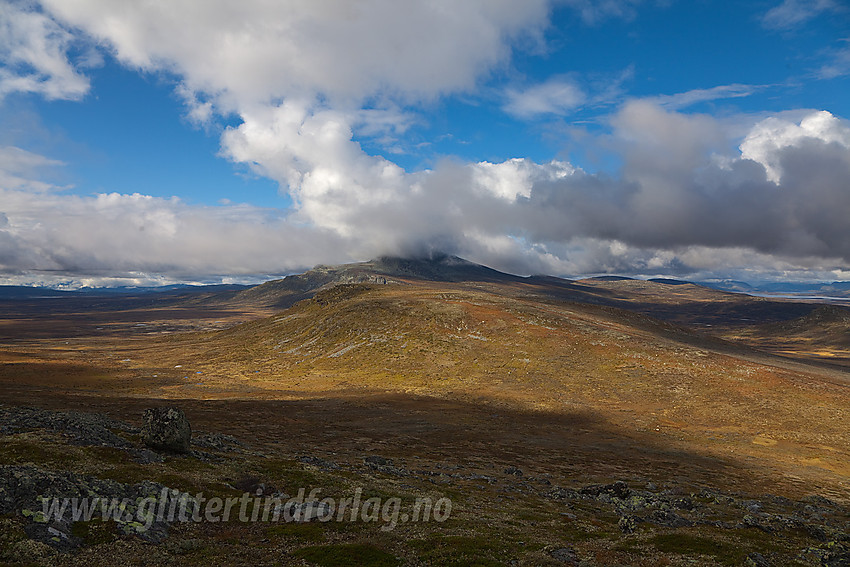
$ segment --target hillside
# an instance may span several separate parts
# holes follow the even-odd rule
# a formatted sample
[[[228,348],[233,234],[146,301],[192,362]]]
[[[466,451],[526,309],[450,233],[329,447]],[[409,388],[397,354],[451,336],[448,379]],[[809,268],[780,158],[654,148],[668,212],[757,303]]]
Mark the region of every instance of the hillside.
[[[145,392],[171,398],[198,396],[206,398],[251,396],[264,399],[295,394],[317,396],[374,392],[420,396],[488,405],[519,411],[586,412],[597,414],[625,435],[653,432],[671,446],[715,457],[730,455],[755,460],[767,467],[820,482],[836,482],[850,472],[850,454],[839,409],[846,403],[843,376],[797,365],[639,314],[617,308],[520,295],[511,286],[501,295],[477,283],[410,281],[401,285],[344,284],[328,287],[274,316],[205,335],[174,336],[133,352],[130,366],[160,375],[160,381],[146,380]],[[829,438],[830,453],[817,449]],[[182,373],[197,374],[197,379],[181,380]]]
[[[812,305],[809,313],[791,320],[775,323],[760,324],[728,333],[726,338],[782,354],[827,360],[838,363],[850,361],[850,309],[834,305]]]
[[[0,464],[0,488],[14,497],[0,511],[0,524],[11,539],[0,538],[0,558],[39,564],[154,564],[209,565],[211,557],[257,564],[263,550],[273,549],[284,565],[324,564],[326,557],[372,556],[371,565],[715,565],[767,560],[772,564],[840,564],[848,558],[850,443],[847,437],[848,377],[844,370],[794,361],[708,334],[709,327],[748,328],[744,315],[761,314],[775,334],[845,326],[846,313],[830,308],[740,296],[685,283],[605,278],[577,281],[541,276],[522,278],[447,256],[414,260],[386,258],[345,266],[324,266],[250,289],[147,296],[143,302],[112,298],[61,303],[56,299],[9,301],[0,325]],[[418,495],[452,499],[452,519],[444,524],[402,524],[389,533],[381,522],[160,524],[155,540],[129,536],[111,524],[50,525],[70,538],[63,540],[26,515],[50,482],[74,490],[133,495],[152,486],[231,497],[261,485],[292,494],[300,488],[319,488],[339,499],[358,489],[409,505]],[[143,409],[170,404],[186,411],[196,435],[191,455],[156,454],[140,445],[138,432]]]
[[[580,280],[569,280],[556,277],[539,275],[524,277],[497,271],[451,255],[436,255],[432,257],[414,258],[383,257],[366,262],[333,266],[318,266],[301,274],[292,275],[236,293],[210,294],[198,299],[185,300],[186,305],[235,306],[252,307],[256,309],[285,309],[327,287],[339,284],[369,283],[374,284],[406,284],[426,281],[474,285],[498,294],[540,299],[545,298],[621,308],[697,329],[722,331],[762,323],[785,321],[805,315],[812,309],[811,304],[758,297],[724,291],[678,280],[639,280],[616,276],[604,276]]]

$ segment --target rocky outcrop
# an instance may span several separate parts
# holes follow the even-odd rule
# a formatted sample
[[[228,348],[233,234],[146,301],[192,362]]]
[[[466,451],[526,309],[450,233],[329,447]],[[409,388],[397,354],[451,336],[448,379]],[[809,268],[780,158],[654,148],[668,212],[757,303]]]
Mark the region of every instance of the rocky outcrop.
[[[141,440],[148,446],[154,449],[179,453],[189,453],[192,433],[190,424],[183,411],[177,408],[169,407],[147,409],[143,413],[143,425],[141,429]]]
[[[0,515],[20,515],[27,520],[24,529],[29,539],[59,550],[73,549],[87,543],[84,530],[76,529],[91,520],[103,525],[107,518],[112,521],[109,529],[114,539],[131,534],[152,543],[159,543],[168,535],[168,520],[154,517],[152,510],[138,510],[138,503],[144,499],[159,499],[166,508],[176,499],[190,499],[189,495],[174,491],[158,483],[146,481],[135,485],[128,485],[112,480],[80,475],[66,471],[53,471],[31,466],[0,465]],[[110,507],[112,502],[120,502],[123,507]],[[84,512],[91,509],[90,517]]]
[[[0,406],[0,434],[7,435],[40,429],[60,433],[70,438],[72,444],[84,446],[107,446],[119,448],[126,448],[132,446],[129,442],[115,434],[114,431],[137,433],[136,429],[126,423],[112,419],[102,414],[78,412],[60,412],[27,407]]]

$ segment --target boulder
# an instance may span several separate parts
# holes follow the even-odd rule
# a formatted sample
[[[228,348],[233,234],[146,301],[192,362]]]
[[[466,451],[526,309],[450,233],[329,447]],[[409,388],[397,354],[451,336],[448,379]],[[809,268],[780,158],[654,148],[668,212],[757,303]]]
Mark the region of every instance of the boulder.
[[[184,453],[190,451],[191,428],[188,420],[182,410],[171,407],[159,407],[145,410],[143,416],[143,425],[140,432],[143,443],[153,449]]]
[[[579,492],[584,495],[591,496],[598,499],[603,500],[607,498],[614,498],[622,500],[629,498],[631,491],[625,482],[621,481],[617,481],[613,483],[605,485],[591,485],[580,489]]]
[[[562,547],[560,548],[547,548],[548,553],[554,560],[571,565],[579,565],[579,555],[571,548]]]
[[[381,467],[392,466],[393,464],[392,460],[376,455],[365,457],[364,462],[371,467]]]

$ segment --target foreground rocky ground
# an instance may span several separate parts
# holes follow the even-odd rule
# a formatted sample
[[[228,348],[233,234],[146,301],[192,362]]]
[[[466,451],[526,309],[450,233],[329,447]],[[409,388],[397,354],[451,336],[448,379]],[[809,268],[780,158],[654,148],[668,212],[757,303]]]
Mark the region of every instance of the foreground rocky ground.
[[[796,499],[773,494],[733,492],[670,478],[667,483],[633,476],[590,485],[534,462],[528,467],[496,455],[487,460],[474,452],[451,461],[405,452],[403,447],[388,447],[386,451],[294,451],[284,442],[280,448],[215,432],[195,431],[189,453],[156,452],[144,446],[139,437],[141,412],[121,420],[102,414],[2,405],[0,411],[0,560],[8,564],[67,565],[251,564],[256,565],[816,565],[850,565],[850,509],[815,493]],[[167,504],[198,497],[238,498],[244,494],[289,500],[301,489],[322,489],[316,499],[332,498],[335,505],[359,491],[362,499],[399,500],[398,517],[357,513],[355,521],[319,504],[300,504],[301,515],[292,520],[241,522],[235,513],[227,523],[164,518],[140,522],[135,509],[145,498],[164,496]],[[125,500],[130,503],[127,520],[73,520],[70,510],[58,517],[44,515],[46,500],[77,497]],[[416,498],[451,499],[451,516],[427,522],[403,521],[415,514]],[[329,522],[317,517],[330,512]]]

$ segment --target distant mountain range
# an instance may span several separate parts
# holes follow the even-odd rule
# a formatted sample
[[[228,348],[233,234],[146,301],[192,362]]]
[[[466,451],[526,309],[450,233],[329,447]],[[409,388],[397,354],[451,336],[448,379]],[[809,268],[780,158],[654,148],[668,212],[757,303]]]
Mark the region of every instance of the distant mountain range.
[[[169,294],[176,295],[198,291],[214,292],[239,291],[252,287],[248,285],[227,284],[201,285],[175,284],[175,285],[143,287],[122,286],[105,288],[83,288],[72,290],[59,290],[47,287],[33,286],[0,286],[0,300],[7,299],[34,299],[89,296],[117,296],[124,295],[128,296],[154,294]]]
[[[61,290],[45,287],[23,286],[0,286],[0,299],[31,299],[64,297],[163,294],[176,295],[198,291],[209,292],[239,292],[250,295],[263,295],[285,291],[292,294],[311,292],[317,288],[330,283],[365,283],[380,278],[401,278],[410,277],[443,282],[478,281],[500,282],[511,281],[559,280],[566,283],[572,280],[540,275],[525,277],[505,273],[448,254],[436,254],[422,258],[405,258],[385,256],[366,262],[333,266],[319,265],[305,273],[293,275],[255,286],[234,284],[196,285],[179,284],[163,286],[138,287],[84,288],[73,290]],[[649,278],[650,282],[671,285],[693,284],[717,290],[747,294],[832,297],[850,298],[850,281],[821,282],[747,282],[735,280],[717,280],[693,281],[665,278]],[[638,278],[614,275],[605,275],[585,279],[603,282],[630,281]]]
[[[722,291],[750,294],[765,295],[785,295],[806,297],[810,296],[825,297],[850,298],[850,282],[845,281],[823,282],[757,282],[753,283],[734,280],[717,280],[695,281],[664,278],[651,278],[646,281],[670,285],[679,285],[692,284]],[[593,277],[587,279],[598,281],[621,281],[636,280],[636,278],[610,275]]]
[[[787,295],[802,296],[845,297],[850,298],[850,282],[843,281],[827,282],[766,282],[752,283],[730,280],[706,281],[694,283],[719,290],[753,294]]]

